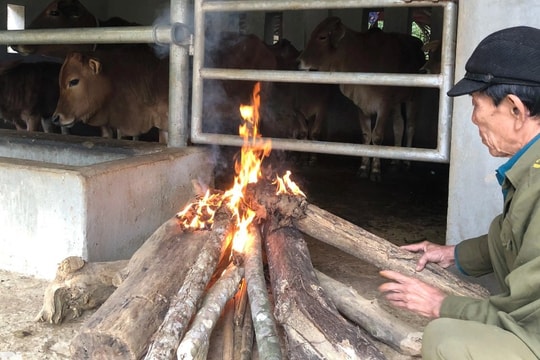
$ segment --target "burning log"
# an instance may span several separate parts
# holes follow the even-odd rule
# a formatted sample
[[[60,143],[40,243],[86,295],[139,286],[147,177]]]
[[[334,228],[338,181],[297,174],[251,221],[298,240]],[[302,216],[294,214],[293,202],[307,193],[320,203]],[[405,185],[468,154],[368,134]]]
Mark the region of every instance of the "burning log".
[[[257,200],[266,207],[268,212],[278,211],[282,217],[281,224],[291,224],[303,233],[333,246],[360,259],[369,263],[380,269],[387,269],[397,271],[414,277],[439,288],[446,293],[477,298],[484,298],[490,295],[487,289],[477,284],[465,281],[436,264],[429,263],[425,269],[419,272],[415,271],[416,263],[420,255],[402,249],[388,241],[369,232],[360,227],[314,205],[299,197],[285,195],[275,196],[275,190],[269,186],[253,188]]]
[[[316,273],[321,285],[336,306],[340,313],[366,330],[375,338],[385,343],[404,355],[415,356],[420,356],[422,336],[422,332],[413,328],[385,311],[377,303],[366,299],[361,296],[354,290],[318,271]]]
[[[228,300],[238,291],[238,286],[245,270],[231,263],[216,283],[209,289],[197,314],[189,330],[185,335],[180,344],[177,350],[177,357],[179,360],[184,359],[206,359],[208,351],[210,335],[216,323]]]
[[[73,319],[79,317],[83,311],[93,309],[99,306],[106,301],[116,288],[116,285],[113,280],[118,272],[127,266],[128,260],[123,260],[111,262],[88,263],[79,257],[68,257],[59,264],[55,279],[48,286],[45,292],[43,305],[39,313],[36,318],[36,321],[42,321],[57,324],[62,322],[67,319]]]
[[[199,254],[195,254],[197,259],[195,263],[189,270],[180,289],[174,298],[161,325],[153,337],[154,339],[149,348],[145,358],[147,360],[168,360],[173,358],[190,321],[196,312],[201,299],[218,263],[219,257],[222,252],[222,244],[230,229],[229,218],[228,214],[224,211],[218,211],[215,217],[214,228],[208,240],[203,246]]]
[[[181,286],[190,268],[192,268],[200,252],[213,232],[206,231],[184,232],[178,219],[173,217],[158,228],[146,241],[131,258],[126,269],[127,276],[123,282],[101,307],[89,318],[71,344],[71,351],[74,358],[81,359],[139,359],[144,355],[150,339],[162,322],[171,299]]]
[[[384,355],[380,351],[358,328],[347,322],[340,314],[319,284],[313,268],[307,246],[300,232],[292,227],[280,227],[267,231],[265,241],[275,306],[274,314],[279,324],[283,327],[287,337],[288,359],[310,359],[314,358],[329,359],[385,359]]]

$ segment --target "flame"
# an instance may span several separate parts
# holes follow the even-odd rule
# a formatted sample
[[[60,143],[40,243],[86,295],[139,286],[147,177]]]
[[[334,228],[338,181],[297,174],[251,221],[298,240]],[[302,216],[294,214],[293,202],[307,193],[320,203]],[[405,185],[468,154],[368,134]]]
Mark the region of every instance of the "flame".
[[[243,145],[240,151],[240,158],[235,164],[235,176],[232,187],[223,193],[211,194],[208,190],[205,195],[196,202],[188,205],[176,216],[182,220],[183,227],[198,230],[209,229],[213,222],[213,216],[222,204],[226,205],[232,212],[235,223],[234,232],[231,236],[233,243],[233,250],[241,254],[250,235],[248,227],[256,219],[256,211],[247,204],[245,196],[248,185],[255,183],[263,176],[261,170],[263,159],[271,154],[271,141],[262,139],[258,131],[259,125],[260,83],[256,83],[252,94],[251,105],[241,105],[239,109],[244,122],[239,126],[239,134],[243,139]],[[290,180],[291,172],[287,171],[283,178],[277,177],[275,183],[278,187],[277,194],[292,194],[306,197],[305,195],[294,182]]]
[[[276,195],[285,194],[290,194],[298,196],[307,197],[301,190],[295,182],[290,179],[291,171],[287,170],[285,175],[281,178],[278,176],[276,176],[276,180],[272,183],[277,185]]]

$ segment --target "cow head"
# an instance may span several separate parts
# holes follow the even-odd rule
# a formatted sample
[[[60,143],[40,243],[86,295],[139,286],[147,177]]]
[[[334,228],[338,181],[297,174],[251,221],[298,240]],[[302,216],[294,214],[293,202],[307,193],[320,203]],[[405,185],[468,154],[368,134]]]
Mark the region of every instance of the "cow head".
[[[53,121],[56,125],[69,127],[73,126],[76,121],[81,121],[90,125],[97,126],[102,126],[103,119],[96,120],[94,116],[108,99],[112,91],[112,85],[108,77],[103,75],[103,67],[100,60],[88,54],[78,52],[74,52],[67,56],[61,68],[59,77],[60,93],[58,103],[53,117]]]
[[[30,24],[26,29],[48,29],[86,27],[98,27],[98,19],[90,12],[77,0],[55,0],[48,5]],[[12,45],[13,49],[24,55],[33,54],[39,54],[58,57],[64,57],[69,51],[82,51],[91,50],[93,45],[84,44],[72,45],[49,45],[43,44],[41,45]]]
[[[335,53],[341,41],[346,35],[347,29],[338,17],[328,17],[314,29],[304,50],[299,56],[300,66],[301,69],[331,70],[327,62],[328,57]]]

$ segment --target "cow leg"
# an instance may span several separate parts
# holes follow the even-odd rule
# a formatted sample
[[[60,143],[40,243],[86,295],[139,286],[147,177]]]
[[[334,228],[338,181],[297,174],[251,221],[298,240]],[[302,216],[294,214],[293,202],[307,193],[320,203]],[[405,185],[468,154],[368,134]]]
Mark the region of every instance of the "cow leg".
[[[415,131],[416,124],[416,120],[418,115],[419,105],[417,100],[413,99],[405,102],[406,110],[406,121],[405,138],[405,142],[404,146],[411,148]],[[411,164],[409,160],[405,161],[404,160],[404,164],[407,169],[409,169]]]
[[[101,131],[102,137],[107,138],[113,138],[113,131],[110,127],[106,126],[102,126],[100,127]]]
[[[29,131],[38,131],[40,130],[41,118],[40,116],[23,113],[22,116],[23,121],[26,123],[26,130]]]
[[[391,115],[392,117],[393,130],[394,140],[394,147],[401,147],[403,144],[403,139],[405,124],[404,114],[402,112],[402,104],[397,104]],[[397,167],[400,161],[397,159],[392,159],[391,163],[390,163],[392,167]]]
[[[370,145],[372,141],[371,117],[365,114],[362,110],[358,109],[358,113],[359,119],[362,135],[362,140],[364,145]],[[361,160],[361,164],[359,169],[356,175],[361,178],[368,178],[370,174],[370,157],[364,156]]]
[[[41,118],[41,124],[42,128],[45,133],[54,133],[54,127],[52,123],[51,118]]]
[[[316,141],[320,139],[320,135],[323,122],[326,117],[326,111],[324,110],[320,110],[315,114],[313,123],[310,129],[309,139],[312,140]],[[310,156],[309,163],[310,166],[314,166],[316,164],[317,160],[317,154],[313,152]]]

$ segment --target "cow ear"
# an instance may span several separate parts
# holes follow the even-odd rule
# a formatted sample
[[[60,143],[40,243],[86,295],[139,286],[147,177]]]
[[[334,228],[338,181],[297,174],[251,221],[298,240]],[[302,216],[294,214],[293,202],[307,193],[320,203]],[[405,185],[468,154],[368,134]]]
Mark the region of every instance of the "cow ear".
[[[96,75],[100,73],[101,71],[101,64],[98,59],[90,58],[88,63],[91,70],[93,71],[94,75]]]
[[[334,25],[334,26],[329,35],[330,43],[332,47],[337,48],[340,41],[344,36],[345,34],[345,30],[344,26],[340,20],[338,20]]]

